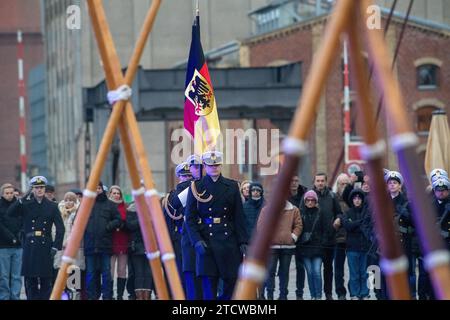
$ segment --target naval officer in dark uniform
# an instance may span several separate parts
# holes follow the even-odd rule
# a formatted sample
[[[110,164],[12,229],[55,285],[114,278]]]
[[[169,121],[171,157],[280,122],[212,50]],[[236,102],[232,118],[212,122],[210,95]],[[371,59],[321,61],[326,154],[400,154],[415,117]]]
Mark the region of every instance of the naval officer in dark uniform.
[[[187,229],[184,225],[182,232],[181,245],[182,255],[183,271],[186,296],[187,300],[201,300],[203,297],[201,279],[196,274],[196,252],[187,231]],[[193,154],[188,157],[186,161],[189,167],[193,180],[200,180],[203,175],[203,164],[200,156]],[[187,195],[190,185],[190,181],[188,187],[177,196],[184,202],[184,209],[186,204]]]
[[[204,299],[215,299],[217,294],[217,282],[220,277],[224,282],[223,295],[218,299],[230,299],[233,291],[242,257],[246,249],[248,238],[246,231],[242,202],[237,181],[225,178],[221,174],[221,168],[223,156],[221,152],[215,151],[208,151],[201,156],[205,166],[206,176],[198,181],[193,181],[188,192],[186,208],[185,210],[187,231],[196,251],[196,273],[202,280],[202,286]]]
[[[56,203],[49,200],[45,197],[45,187],[47,184],[47,179],[42,176],[35,176],[30,181],[31,193],[27,196],[20,199],[8,209],[7,217],[22,219],[21,223],[24,237],[23,242],[22,276],[25,276],[25,283],[27,298],[29,300],[49,300],[52,288],[53,266],[54,256],[58,250],[62,250],[62,244],[65,230],[63,221]],[[52,237],[52,227],[55,226],[55,237],[53,241]]]
[[[182,270],[181,233],[182,234],[184,219],[184,209],[177,195],[189,186],[192,176],[189,169],[189,165],[185,162],[176,165],[175,172],[179,180],[179,182],[174,190],[170,191],[162,201],[163,210],[170,237],[173,245],[178,270],[181,278]]]

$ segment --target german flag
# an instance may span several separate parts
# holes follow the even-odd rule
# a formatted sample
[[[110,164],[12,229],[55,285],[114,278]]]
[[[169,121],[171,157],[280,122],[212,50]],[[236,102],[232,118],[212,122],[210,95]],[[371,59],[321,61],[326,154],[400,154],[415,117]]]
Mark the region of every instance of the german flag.
[[[218,137],[220,134],[220,127],[214,93],[207,65],[205,59],[200,38],[200,27],[199,16],[197,12],[192,28],[192,37],[187,68],[185,86],[184,119],[184,128],[188,131],[194,142],[194,153],[201,156],[202,153],[209,150],[215,150]]]

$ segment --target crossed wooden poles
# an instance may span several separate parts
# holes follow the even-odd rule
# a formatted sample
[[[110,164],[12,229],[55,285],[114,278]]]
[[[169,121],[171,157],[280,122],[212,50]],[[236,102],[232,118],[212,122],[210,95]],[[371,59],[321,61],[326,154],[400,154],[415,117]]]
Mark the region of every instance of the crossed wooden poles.
[[[279,221],[279,215],[287,199],[291,177],[296,171],[301,159],[308,153],[308,134],[314,121],[321,92],[331,68],[333,60],[338,54],[340,36],[346,33],[349,40],[351,60],[359,105],[360,126],[365,142],[365,147],[361,149],[361,154],[368,164],[372,193],[371,201],[382,258],[380,264],[386,276],[390,299],[410,299],[408,280],[408,262],[402,251],[400,242],[394,231],[393,217],[394,209],[391,200],[385,190],[382,166],[386,145],[379,137],[376,128],[374,110],[371,100],[367,73],[361,56],[360,31],[364,30],[369,56],[374,66],[375,84],[379,91],[383,92],[387,117],[392,124],[390,135],[391,144],[398,157],[400,169],[405,179],[407,189],[411,195],[413,218],[419,235],[426,268],[430,273],[437,298],[442,299],[450,299],[450,275],[449,256],[435,223],[432,205],[425,192],[425,186],[418,176],[419,164],[415,151],[418,141],[410,126],[398,84],[391,71],[388,53],[381,30],[370,30],[364,22],[369,18],[367,8],[371,4],[371,0],[338,0],[327,26],[321,46],[316,55],[311,67],[289,134],[283,145],[285,157],[268,202],[268,212],[260,228],[253,238],[246,261],[242,265],[234,295],[234,299],[255,299],[256,290],[265,279],[271,237]]]
[[[73,230],[63,255],[62,262],[51,296],[52,300],[60,299],[66,284],[69,266],[74,263],[96,196],[96,188],[110,147],[117,129],[119,126],[121,141],[123,145],[132,185],[134,197],[142,234],[158,297],[163,300],[169,299],[169,293],[164,279],[161,261],[163,261],[171,292],[171,298],[179,300],[185,299],[178,271],[176,265],[174,252],[162,211],[143,143],[131,103],[126,100],[119,100],[114,103],[113,109],[102,140],[80,207],[75,220]],[[118,58],[102,4],[102,0],[88,0],[87,2],[94,32],[97,40],[100,54],[105,72],[107,85],[109,90],[114,90],[123,85],[131,86],[134,77],[148,37],[162,0],[153,0],[131,58],[125,76],[122,74],[119,57]],[[137,155],[141,172],[143,176],[145,188],[141,187],[141,181],[136,161],[135,154]]]

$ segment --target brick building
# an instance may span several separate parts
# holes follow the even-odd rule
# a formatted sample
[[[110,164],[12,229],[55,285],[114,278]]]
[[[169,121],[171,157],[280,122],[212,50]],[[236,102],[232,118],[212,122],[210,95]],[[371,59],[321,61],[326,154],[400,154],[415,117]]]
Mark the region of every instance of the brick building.
[[[398,77],[410,120],[419,136],[421,141],[418,151],[420,157],[424,156],[429,125],[431,120],[431,112],[438,108],[447,110],[450,99],[450,92],[445,88],[450,76],[450,40],[450,27],[411,17],[406,27],[394,70]],[[246,67],[267,66],[302,61],[302,77],[307,77],[313,56],[322,38],[328,16],[322,15],[310,20],[290,25],[280,29],[247,39],[242,43],[241,54],[241,64]],[[311,173],[322,171],[332,174],[336,166],[336,161],[342,152],[344,143],[343,118],[343,66],[341,54],[334,63],[323,93],[316,121],[310,135],[311,151]],[[387,42],[392,54],[400,35],[403,19],[398,16],[394,16],[386,37]],[[387,123],[383,110],[378,123],[381,134],[387,139]],[[390,151],[386,158],[386,166],[395,170],[397,164],[394,155]],[[351,140],[359,140],[356,128],[352,128]],[[346,170],[342,162],[338,172]],[[378,97],[376,97],[374,105],[378,105]],[[385,15],[381,24],[384,25],[386,16]],[[356,110],[353,102],[351,110]]]
[[[42,36],[40,28],[40,5],[39,1],[31,0],[19,0],[15,1],[0,1],[0,73],[2,77],[0,84],[0,146],[1,150],[0,163],[0,184],[7,182],[13,183],[20,188],[20,181],[17,176],[20,171],[19,129],[19,105],[17,50],[17,32],[20,28],[23,34],[24,52],[24,80],[28,79],[29,70],[43,61],[43,49]],[[26,113],[28,116],[28,98],[25,99],[26,109]],[[28,123],[27,128],[29,137],[30,124],[27,116]],[[29,138],[27,140],[27,150],[30,150]]]

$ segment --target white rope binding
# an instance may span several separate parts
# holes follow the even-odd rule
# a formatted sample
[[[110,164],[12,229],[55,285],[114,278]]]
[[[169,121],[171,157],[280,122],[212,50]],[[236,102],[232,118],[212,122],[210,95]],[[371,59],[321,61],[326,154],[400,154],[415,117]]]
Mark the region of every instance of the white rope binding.
[[[151,197],[155,195],[159,196],[159,194],[157,190],[155,189],[149,189],[151,190],[147,190],[145,193],[145,197]]]
[[[242,265],[240,269],[240,277],[244,279],[247,279],[252,280],[256,282],[261,283],[265,280],[266,276],[266,269],[254,263],[247,262]]]
[[[383,259],[380,261],[380,265],[383,272],[388,275],[399,273],[407,270],[408,268],[408,260],[406,256],[401,256],[401,257],[394,259],[391,260],[387,259]]]
[[[132,190],[132,196],[135,197],[145,194],[145,189],[142,187],[136,190]]]
[[[62,256],[61,261],[66,263],[72,265],[76,263],[76,259],[72,258],[68,256]]]
[[[361,156],[362,159],[368,161],[376,159],[381,157],[384,155],[386,148],[386,144],[384,140],[379,140],[374,144],[369,145],[365,144],[360,146],[359,148],[359,152]]]
[[[437,251],[430,252],[424,259],[424,265],[426,270],[430,271],[434,268],[440,266],[448,264],[450,261],[450,254],[445,250],[435,250]]]
[[[115,90],[112,90],[107,93],[107,98],[110,105],[114,105],[117,101],[122,100],[127,100],[131,97],[132,93],[132,89],[127,85],[124,84],[119,87]]]
[[[409,148],[410,147],[414,147],[418,145],[419,141],[416,135],[417,134],[415,134],[411,132],[406,132],[408,133],[399,134],[395,135],[390,139],[393,150],[397,152],[398,151]]]
[[[96,198],[97,194],[96,192],[86,189],[83,192],[83,196],[87,197],[88,198]]]
[[[308,152],[308,142],[304,140],[297,139],[292,137],[288,137],[283,140],[282,147],[283,151],[287,154],[296,156],[300,157],[306,155]]]
[[[166,253],[164,254],[163,254],[161,259],[162,259],[163,262],[170,260],[175,259],[175,254],[171,253]]]
[[[151,252],[146,254],[147,259],[150,260],[154,260],[160,257],[160,251],[154,251],[156,252]]]

